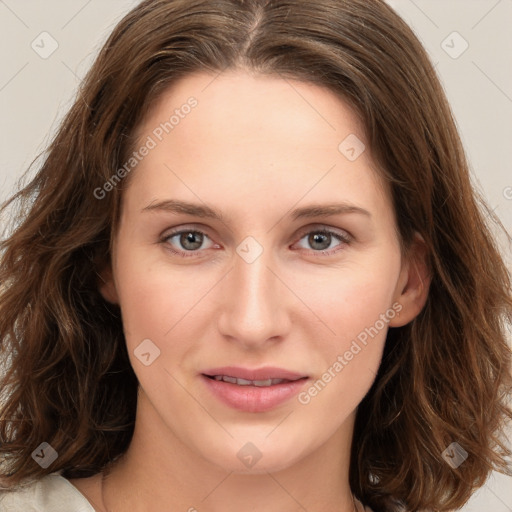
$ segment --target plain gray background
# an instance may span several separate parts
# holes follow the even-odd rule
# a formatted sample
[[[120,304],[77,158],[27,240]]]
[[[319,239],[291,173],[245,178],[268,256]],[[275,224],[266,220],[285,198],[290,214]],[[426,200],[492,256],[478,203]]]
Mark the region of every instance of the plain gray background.
[[[71,104],[78,84],[99,48],[118,21],[138,0],[0,0],[0,108],[1,112],[0,139],[0,201],[4,200],[13,192],[16,181],[34,158],[48,143],[62,116]],[[508,231],[512,232],[512,32],[512,0],[388,0],[410,25],[428,51],[444,86],[453,110],[470,163],[475,186],[482,192]],[[512,478],[494,473],[488,482],[462,510],[466,512],[512,512]],[[512,261],[510,248],[502,235],[499,240],[508,263]]]

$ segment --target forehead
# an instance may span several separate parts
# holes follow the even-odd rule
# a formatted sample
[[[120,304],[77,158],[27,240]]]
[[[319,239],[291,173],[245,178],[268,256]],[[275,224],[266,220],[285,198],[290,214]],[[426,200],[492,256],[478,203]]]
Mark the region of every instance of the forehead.
[[[299,202],[302,196],[312,201],[363,200],[368,204],[383,200],[384,186],[373,164],[369,148],[364,139],[364,127],[351,107],[330,90],[317,85],[271,76],[256,75],[238,71],[218,74],[198,73],[182,78],[166,91],[153,106],[137,130],[138,146],[151,139],[155,145],[137,166],[133,178],[137,185],[130,193],[140,203],[163,199],[165,195],[185,195],[189,199],[204,198],[212,203],[228,205],[229,201],[245,202],[247,208],[251,207],[250,198],[277,202],[283,205]]]
[[[330,90],[315,84],[294,80],[276,75],[264,75],[238,71],[230,71],[214,75],[209,73],[199,72],[186,76],[175,83],[155,102],[136,132],[140,135],[158,129],[159,125],[171,120],[171,131],[184,134],[182,142],[194,145],[200,135],[204,135],[204,143],[217,142],[215,135],[220,135],[224,140],[228,138],[231,145],[242,145],[255,140],[263,140],[273,146],[302,139],[307,146],[318,145],[336,150],[343,132],[356,133],[363,139],[364,126],[351,106]],[[187,105],[192,97],[198,105],[191,110]],[[196,136],[191,139],[186,137],[192,130]],[[168,125],[163,135],[168,135]],[[276,130],[280,137],[274,137]],[[182,122],[188,117],[188,122]]]

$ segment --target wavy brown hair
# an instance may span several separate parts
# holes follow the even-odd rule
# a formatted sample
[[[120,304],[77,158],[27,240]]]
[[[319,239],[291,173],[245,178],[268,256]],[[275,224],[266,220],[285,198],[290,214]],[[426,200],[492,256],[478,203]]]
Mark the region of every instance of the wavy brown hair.
[[[512,416],[507,400],[512,387],[511,354],[505,331],[512,318],[511,280],[491,233],[491,222],[500,224],[471,185],[466,157],[447,100],[427,54],[407,24],[382,0],[146,0],[125,16],[107,40],[81,86],[75,102],[46,152],[35,176],[4,205],[1,212],[14,211],[15,224],[0,244],[0,355],[5,367],[0,389],[0,475],[5,486],[13,488],[27,477],[36,478],[58,470],[68,479],[93,475],[128,449],[134,426],[138,382],[128,360],[119,308],[105,301],[98,291],[99,273],[109,261],[112,241],[118,225],[120,201],[129,176],[100,200],[94,194],[115,174],[133,149],[136,129],[159,96],[178,79],[195,71],[241,69],[314,83],[333,91],[356,110],[363,123],[375,162],[390,187],[401,241],[406,248],[418,231],[428,247],[432,279],[427,303],[417,318],[405,327],[390,329],[380,369],[373,386],[358,408],[350,470],[350,483],[355,495],[376,512],[425,509],[444,510],[461,507],[494,469],[510,473],[505,457],[510,454],[503,439],[504,426]],[[40,468],[30,455],[43,440],[58,452],[58,459],[47,469]],[[455,470],[441,456],[451,442],[458,442],[468,453],[468,459]]]

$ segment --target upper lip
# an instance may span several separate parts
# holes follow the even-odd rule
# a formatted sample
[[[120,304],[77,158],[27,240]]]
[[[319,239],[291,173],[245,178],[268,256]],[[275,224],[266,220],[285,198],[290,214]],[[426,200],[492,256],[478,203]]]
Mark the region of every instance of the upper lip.
[[[212,377],[217,375],[228,376],[236,378],[254,381],[257,380],[280,379],[294,381],[308,376],[277,367],[265,367],[257,369],[253,369],[231,366],[228,367],[221,367],[209,369],[202,372],[204,375]]]

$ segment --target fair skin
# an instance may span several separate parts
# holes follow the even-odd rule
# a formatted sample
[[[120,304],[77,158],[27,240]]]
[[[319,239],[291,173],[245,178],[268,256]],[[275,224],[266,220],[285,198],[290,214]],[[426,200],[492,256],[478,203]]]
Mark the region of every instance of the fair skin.
[[[408,324],[419,312],[427,299],[428,279],[422,244],[418,239],[405,259],[401,252],[389,193],[374,168],[369,147],[353,162],[338,150],[340,142],[352,133],[365,143],[363,129],[353,111],[333,93],[320,86],[232,70],[216,77],[205,73],[191,74],[172,86],[155,105],[137,131],[141,143],[192,95],[199,103],[139,163],[124,194],[120,225],[115,239],[111,269],[105,269],[101,291],[106,300],[120,304],[130,360],[140,383],[134,437],[125,455],[110,470],[101,492],[101,476],[70,480],[98,510],[139,512],[170,510],[208,512],[262,511],[269,512],[353,512],[348,476],[353,426],[357,407],[373,383],[382,357],[387,328]],[[396,304],[401,310],[306,404],[294,397],[265,412],[239,411],[218,400],[206,386],[200,372],[216,366],[279,367],[307,376],[303,389],[307,391],[348,349],[363,330],[371,326]],[[191,202],[221,211],[223,220],[144,207],[169,199]],[[344,202],[358,208],[331,215],[293,218],[290,212],[298,208]],[[254,238],[264,251],[250,264],[235,250],[248,235]],[[146,367],[133,353],[146,338],[159,348],[161,355]],[[244,465],[236,453],[250,441],[262,456],[252,467]],[[184,236],[170,236],[171,228],[197,231],[193,251]],[[311,240],[321,227],[348,238],[348,242],[331,235]]]

